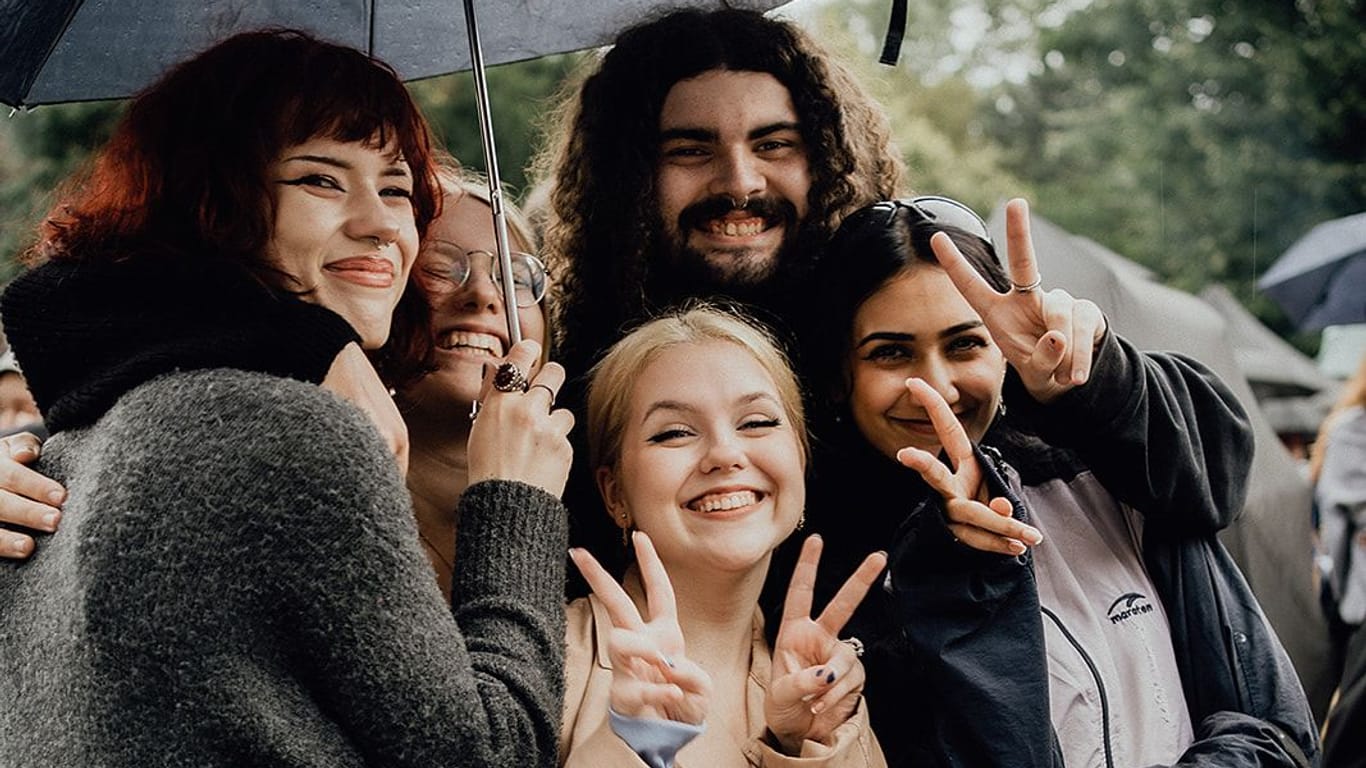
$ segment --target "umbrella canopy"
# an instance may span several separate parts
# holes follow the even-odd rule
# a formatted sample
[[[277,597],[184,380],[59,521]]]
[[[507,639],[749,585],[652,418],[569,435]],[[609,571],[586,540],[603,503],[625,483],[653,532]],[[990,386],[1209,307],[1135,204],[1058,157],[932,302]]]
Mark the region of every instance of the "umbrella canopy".
[[[1258,281],[1257,286],[1280,305],[1302,331],[1318,330],[1330,325],[1366,323],[1366,212],[1319,223],[1291,246]]]
[[[13,107],[127,97],[154,81],[166,69],[234,33],[269,26],[290,27],[363,50],[390,64],[406,80],[470,69],[471,61],[461,0],[101,0],[0,0],[0,101]],[[475,7],[485,64],[496,64],[608,44],[622,30],[667,7],[742,8],[765,11],[783,4],[786,0],[480,0]]]
[[[1227,325],[1228,336],[1236,361],[1260,402],[1265,403],[1268,398],[1301,397],[1336,389],[1336,382],[1320,370],[1315,361],[1279,337],[1250,312],[1223,285],[1213,284],[1201,290],[1198,296],[1212,306],[1224,319]]]
[[[1327,631],[1312,582],[1310,488],[1257,404],[1229,343],[1228,326],[1218,312],[1195,296],[1152,281],[1147,270],[1091,240],[1069,233],[1033,212],[1031,229],[1044,289],[1063,288],[1075,296],[1091,299],[1104,311],[1112,329],[1142,349],[1180,352],[1201,362],[1220,376],[1242,403],[1252,420],[1256,451],[1248,482],[1248,497],[1242,514],[1220,536],[1244,573],[1290,655],[1318,716],[1322,716],[1336,681],[1328,667]],[[987,223],[996,243],[1006,243],[1004,207],[999,205]]]

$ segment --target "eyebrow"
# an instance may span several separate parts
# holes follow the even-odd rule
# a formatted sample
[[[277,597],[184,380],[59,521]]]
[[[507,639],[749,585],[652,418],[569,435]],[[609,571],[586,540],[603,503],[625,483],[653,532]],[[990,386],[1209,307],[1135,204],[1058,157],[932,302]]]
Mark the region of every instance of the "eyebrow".
[[[700,128],[681,127],[662,130],[658,136],[661,143],[673,140],[689,140],[705,142],[713,142],[719,139],[719,135],[716,131]],[[797,122],[789,121],[780,121],[755,128],[747,134],[747,140],[753,141],[781,131],[799,131],[800,127]]]
[[[640,421],[645,422],[657,411],[672,411],[686,413],[695,413],[700,409],[690,404],[675,400],[660,400],[653,403],[647,408]],[[742,396],[736,400],[736,405],[746,405],[761,400],[769,401],[776,404],[780,403],[779,399],[769,392],[757,391]]]
[[[354,167],[348,162],[331,156],[323,155],[302,154],[284,158],[283,162],[305,161],[318,163],[343,170],[350,170]],[[399,159],[391,160],[391,165],[383,170],[380,175],[386,177],[407,177],[411,174],[403,161]]]
[[[912,342],[916,339],[915,334],[887,331],[878,331],[866,335],[854,345],[854,349],[860,348],[872,342],[883,341]],[[979,319],[962,323],[949,327],[939,332],[935,337],[942,339],[949,338],[969,330],[979,329],[985,325]]]

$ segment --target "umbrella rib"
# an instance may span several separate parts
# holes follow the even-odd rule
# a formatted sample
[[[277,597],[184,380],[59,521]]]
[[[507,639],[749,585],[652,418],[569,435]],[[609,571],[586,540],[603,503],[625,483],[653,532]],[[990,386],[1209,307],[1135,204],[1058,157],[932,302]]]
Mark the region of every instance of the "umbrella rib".
[[[375,53],[376,17],[377,0],[370,0],[369,5],[367,47],[366,54],[373,58]]]
[[[50,41],[40,64],[33,68],[32,72],[25,80],[18,106],[23,107],[27,106],[27,99],[34,83],[45,67],[47,62],[51,57],[58,43],[69,28],[75,16],[84,4],[85,0],[77,0],[70,8],[62,24]]]

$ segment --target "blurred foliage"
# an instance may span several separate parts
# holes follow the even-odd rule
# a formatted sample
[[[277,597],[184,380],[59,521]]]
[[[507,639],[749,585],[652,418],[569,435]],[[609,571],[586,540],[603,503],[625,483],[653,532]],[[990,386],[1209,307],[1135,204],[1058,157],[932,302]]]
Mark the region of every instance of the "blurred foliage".
[[[82,163],[92,150],[107,139],[122,108],[122,102],[96,102],[91,103],[41,107],[0,119],[0,282],[7,281],[17,268],[15,256],[34,241],[36,225],[51,203],[51,190]]]
[[[543,116],[551,109],[561,83],[586,54],[565,54],[488,68],[486,74],[500,176],[513,198],[521,200],[527,191],[527,169],[536,148],[540,145]],[[468,71],[412,83],[410,89],[432,125],[434,131],[447,148],[464,166],[483,172],[486,164],[477,116],[476,93],[472,76]]]
[[[1360,140],[1366,119],[1366,91],[1359,73],[1366,70],[1366,5],[1348,0],[1099,0],[1038,33],[1036,60],[1026,81],[998,86],[990,131],[1005,153],[1005,166],[1034,185],[1037,208],[1070,231],[1084,234],[1149,267],[1177,287],[1193,291],[1214,280],[1224,284],[1270,326],[1308,349],[1315,340],[1296,337],[1280,310],[1256,291],[1255,281],[1292,242],[1320,221],[1366,210],[1366,144]]]

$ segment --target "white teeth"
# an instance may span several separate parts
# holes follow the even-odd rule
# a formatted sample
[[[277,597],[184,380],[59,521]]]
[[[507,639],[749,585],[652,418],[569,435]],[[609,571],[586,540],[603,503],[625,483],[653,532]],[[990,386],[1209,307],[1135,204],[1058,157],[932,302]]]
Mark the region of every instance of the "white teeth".
[[[700,512],[707,513],[734,509],[756,503],[758,498],[754,491],[744,491],[732,493],[709,496],[694,503],[693,508]]]
[[[442,349],[466,348],[486,351],[491,355],[500,357],[504,354],[501,340],[497,337],[487,334],[456,330],[443,335],[437,342],[437,346]]]

